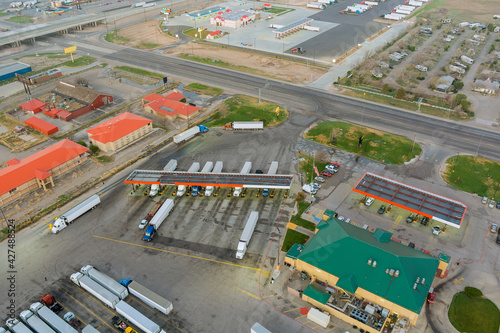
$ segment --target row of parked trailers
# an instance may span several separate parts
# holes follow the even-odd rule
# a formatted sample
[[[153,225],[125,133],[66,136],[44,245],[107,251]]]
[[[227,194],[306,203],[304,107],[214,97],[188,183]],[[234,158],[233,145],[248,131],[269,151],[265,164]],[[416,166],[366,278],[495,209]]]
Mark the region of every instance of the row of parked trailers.
[[[144,333],[165,333],[165,331],[157,324],[148,318],[125,301],[126,298],[130,293],[139,299],[149,306],[166,315],[170,314],[173,310],[173,306],[171,302],[136,282],[129,279],[123,279],[119,282],[89,265],[87,265],[81,268],[80,272],[75,273],[70,276],[71,281],[85,290],[109,307],[113,309],[126,320]],[[57,332],[60,333],[78,333],[76,332]],[[16,333],[29,333],[27,332],[13,332]]]
[[[403,19],[412,13],[416,8],[420,7],[425,3],[429,1],[430,0],[411,0],[402,5],[397,6],[389,13],[384,15],[384,19],[392,20],[397,21]]]

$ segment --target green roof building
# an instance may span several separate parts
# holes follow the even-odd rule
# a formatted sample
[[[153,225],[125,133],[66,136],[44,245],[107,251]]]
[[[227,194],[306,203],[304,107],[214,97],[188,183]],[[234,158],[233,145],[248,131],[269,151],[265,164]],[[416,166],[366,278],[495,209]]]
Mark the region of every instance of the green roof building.
[[[438,267],[438,260],[424,253],[391,240],[392,233],[379,229],[373,233],[353,225],[334,219],[318,223],[316,234],[306,246],[301,249],[299,255],[296,247],[293,256],[296,260],[290,257],[286,260],[294,260],[291,264],[301,271],[305,271],[315,279],[369,301],[406,317],[414,324],[426,300],[427,295]],[[317,291],[309,291],[310,295],[306,295],[316,300],[320,298]]]

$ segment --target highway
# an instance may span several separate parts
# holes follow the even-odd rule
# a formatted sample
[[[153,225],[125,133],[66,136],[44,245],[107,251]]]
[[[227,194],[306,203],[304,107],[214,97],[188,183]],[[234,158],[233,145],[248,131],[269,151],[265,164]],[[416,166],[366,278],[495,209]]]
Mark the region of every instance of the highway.
[[[264,87],[265,83],[270,83],[270,87],[261,91],[262,98],[276,102],[285,106],[295,112],[299,112],[324,120],[343,120],[355,123],[360,123],[395,133],[404,134],[412,139],[416,134],[418,142],[423,141],[462,153],[476,154],[480,156],[500,161],[500,133],[494,130],[487,130],[448,120],[380,105],[302,86],[297,86],[289,83],[277,81],[227,69],[144,51],[125,48],[119,51],[101,56],[106,59],[118,61],[137,67],[161,72],[222,88],[235,90],[250,95],[258,95],[258,89]]]

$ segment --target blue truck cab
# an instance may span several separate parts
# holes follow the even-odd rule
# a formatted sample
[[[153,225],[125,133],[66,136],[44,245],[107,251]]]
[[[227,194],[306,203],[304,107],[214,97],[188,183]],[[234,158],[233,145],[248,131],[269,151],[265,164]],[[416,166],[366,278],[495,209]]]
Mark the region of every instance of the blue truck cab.
[[[154,226],[150,225],[148,226],[147,226],[143,239],[144,241],[148,241],[148,242],[152,240],[155,233],[156,232]]]
[[[264,197],[267,197],[269,194],[269,189],[267,188],[265,188],[262,193],[263,198]]]
[[[198,125],[199,128],[201,133],[203,133],[208,132],[209,128],[205,126],[201,125]]]
[[[191,194],[194,197],[198,196],[199,190],[199,186],[193,186],[193,188]]]
[[[119,280],[119,283],[125,287],[128,288],[128,285],[133,281],[130,279],[123,279]]]

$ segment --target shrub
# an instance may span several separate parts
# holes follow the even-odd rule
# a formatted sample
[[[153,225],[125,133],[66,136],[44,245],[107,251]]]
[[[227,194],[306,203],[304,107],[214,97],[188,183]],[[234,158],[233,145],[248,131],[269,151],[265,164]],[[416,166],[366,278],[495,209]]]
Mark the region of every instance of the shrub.
[[[99,152],[99,148],[98,147],[94,145],[90,145],[89,148],[92,154],[97,154]]]
[[[187,99],[186,101],[186,98],[184,98],[180,100],[180,102],[185,103],[186,103]]]
[[[453,86],[457,89],[455,90],[459,90],[463,88],[464,87],[464,83],[463,82],[459,80],[455,80],[453,83]]]
[[[457,94],[454,99],[455,105],[460,105],[462,101],[462,100],[466,100],[467,98],[468,97],[464,94]]]
[[[463,100],[462,100],[460,104],[463,110],[466,112],[470,111],[471,102],[465,99]]]
[[[483,294],[479,289],[472,287],[465,287],[465,292],[468,296],[473,297],[479,297],[483,296]]]
[[[400,87],[396,92],[395,98],[396,97],[398,99],[404,99],[406,96],[406,90],[405,92],[404,88]]]
[[[77,143],[85,147],[87,147],[86,143],[83,141],[78,141]]]
[[[384,94],[389,94],[390,92],[390,88],[388,84],[387,83],[383,85],[382,88],[381,93]]]
[[[302,202],[300,201],[304,200],[305,196],[304,192],[300,191],[301,192],[298,192],[295,198],[295,200],[298,202]]]

